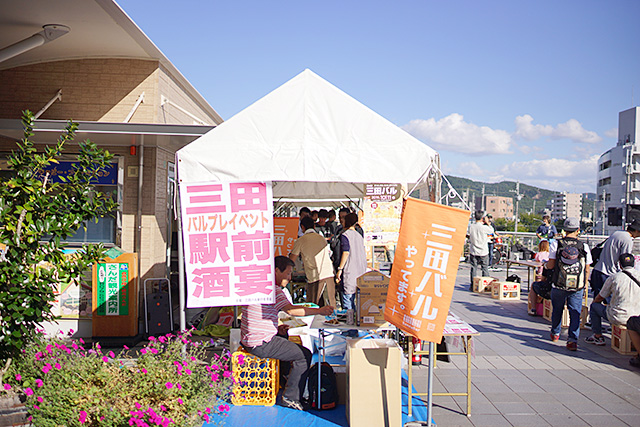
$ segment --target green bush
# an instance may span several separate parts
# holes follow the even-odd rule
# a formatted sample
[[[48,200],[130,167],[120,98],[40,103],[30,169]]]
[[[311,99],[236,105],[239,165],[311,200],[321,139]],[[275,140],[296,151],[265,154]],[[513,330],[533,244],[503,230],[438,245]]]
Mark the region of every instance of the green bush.
[[[59,284],[67,284],[79,279],[81,273],[87,269],[90,263],[103,258],[104,248],[100,245],[86,245],[71,257],[64,255],[64,240],[68,238],[88,221],[111,214],[118,207],[112,195],[96,191],[94,183],[114,156],[107,151],[101,149],[91,141],[80,142],[73,171],[66,177],[59,177],[64,182],[53,182],[47,168],[57,163],[66,147],[74,138],[77,124],[69,122],[64,133],[55,144],[45,147],[39,153],[32,140],[34,118],[27,110],[23,115],[24,136],[7,160],[13,175],[0,179],[0,242],[6,246],[5,258],[0,262],[0,361],[14,357],[34,335],[36,328],[44,321],[50,321],[54,319],[51,309]]]
[[[131,350],[124,348],[118,356],[113,351],[103,352],[98,344],[86,350],[82,340],[76,341],[60,337],[48,339],[38,334],[21,356],[15,359],[6,376],[5,390],[25,393],[31,421],[39,427],[76,426],[195,426],[207,421],[221,420],[220,416],[230,409],[226,401],[230,395],[232,376],[229,367],[229,355],[215,356],[211,362],[206,362],[204,346],[189,341],[189,333],[153,338],[140,352],[136,360],[131,357]]]

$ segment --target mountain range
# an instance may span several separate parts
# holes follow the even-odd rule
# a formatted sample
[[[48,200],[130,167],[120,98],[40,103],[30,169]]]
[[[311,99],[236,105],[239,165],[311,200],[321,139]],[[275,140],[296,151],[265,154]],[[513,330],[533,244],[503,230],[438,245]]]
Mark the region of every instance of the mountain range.
[[[480,197],[484,185],[484,194],[507,197],[515,197],[516,187],[517,183],[513,181],[503,181],[496,183],[487,183],[476,181],[461,177],[447,176],[446,177],[453,187],[461,196],[468,191],[469,198]],[[558,192],[529,185],[520,182],[519,191],[522,197],[519,203],[519,213],[542,213],[546,206],[548,201],[552,199]],[[588,217],[589,213],[593,213],[596,199],[596,193],[583,193],[583,216]],[[442,195],[448,194],[449,190],[447,183],[443,179],[442,190]],[[455,201],[450,199],[448,203],[458,201],[456,197]]]

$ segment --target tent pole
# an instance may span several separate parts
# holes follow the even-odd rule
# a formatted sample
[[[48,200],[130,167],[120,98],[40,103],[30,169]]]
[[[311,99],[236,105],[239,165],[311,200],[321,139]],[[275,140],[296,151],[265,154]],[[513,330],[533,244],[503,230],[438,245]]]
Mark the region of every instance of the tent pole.
[[[180,187],[178,184],[176,187],[178,195],[177,200],[177,227],[178,249],[178,258],[179,286],[178,290],[179,292],[179,330],[183,332],[186,328],[186,299],[185,286],[184,251],[182,231],[182,217],[180,195]]]
[[[432,426],[431,419],[432,421],[432,407],[433,385],[433,372],[435,360],[435,347],[434,343],[430,341],[429,344],[429,355],[428,378],[428,382],[427,405],[427,426],[430,427]]]

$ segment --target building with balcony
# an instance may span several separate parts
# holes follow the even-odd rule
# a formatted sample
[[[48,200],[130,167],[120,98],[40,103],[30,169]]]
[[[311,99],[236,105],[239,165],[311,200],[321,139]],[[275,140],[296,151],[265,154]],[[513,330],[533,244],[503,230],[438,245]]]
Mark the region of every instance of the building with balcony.
[[[561,220],[571,217],[582,218],[582,194],[562,192],[554,195],[554,196],[550,201],[550,214],[552,221]]]
[[[514,207],[513,198],[509,197],[484,195],[484,204],[481,196],[476,199],[475,205],[477,209],[481,209],[482,206],[485,212],[492,215],[495,218],[500,218],[513,219],[514,215]]]
[[[638,143],[640,116],[640,107],[634,107],[619,113],[618,140],[617,145],[601,155],[598,161],[596,214],[595,233],[608,235],[617,230],[622,229],[635,218],[640,218],[640,147]]]

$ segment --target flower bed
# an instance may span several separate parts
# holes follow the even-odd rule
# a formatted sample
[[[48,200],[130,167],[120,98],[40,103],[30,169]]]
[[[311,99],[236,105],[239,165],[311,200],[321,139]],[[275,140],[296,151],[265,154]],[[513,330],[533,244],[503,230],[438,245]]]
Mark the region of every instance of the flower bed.
[[[118,356],[112,351],[104,352],[98,344],[86,349],[83,339],[75,341],[62,337],[47,339],[41,335],[14,361],[5,377],[3,389],[8,392],[17,391],[26,394],[26,405],[32,422],[39,427],[60,426],[194,426],[211,421],[211,416],[229,411],[228,401],[232,381],[228,354],[216,356],[209,362],[205,361],[205,349],[198,343],[190,343],[188,332],[177,335],[168,335],[150,339],[150,343],[142,349],[135,360],[126,346]]]

